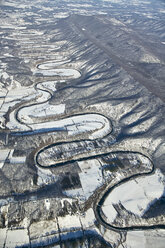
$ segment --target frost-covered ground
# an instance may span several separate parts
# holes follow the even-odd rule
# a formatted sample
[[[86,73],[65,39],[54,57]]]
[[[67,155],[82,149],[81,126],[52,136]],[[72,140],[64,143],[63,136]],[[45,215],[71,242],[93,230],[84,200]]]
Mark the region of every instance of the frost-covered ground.
[[[130,248],[135,247],[133,248],[138,248],[139,246],[143,248],[149,247],[154,248],[158,246],[158,247],[162,248],[164,247],[165,237],[165,231],[160,229],[156,229],[158,230],[136,231],[131,231],[127,233],[126,241],[121,245],[120,244],[119,248]]]
[[[144,214],[150,207],[153,204],[159,199],[164,196],[164,180],[165,180],[164,176],[160,171],[156,170],[154,174],[149,176],[144,176],[124,183],[113,189],[106,198],[102,207],[103,214],[104,214],[106,218],[108,223],[113,224],[114,220],[115,220],[118,213],[116,206],[120,204],[128,211],[138,216],[143,216]]]
[[[1,153],[0,164],[0,168],[2,168],[4,164],[10,153],[10,150],[7,149],[3,150],[1,148]]]
[[[59,247],[81,247],[85,248],[100,247],[117,247],[121,248],[152,247],[164,248],[164,230],[165,222],[164,199],[164,160],[165,143],[164,130],[164,108],[165,94],[164,85],[165,57],[164,2],[153,0],[140,1],[110,0],[101,1],[89,0],[88,2],[67,0],[60,1],[40,0],[32,1],[20,0],[1,1],[0,54],[0,247]]]
[[[53,69],[58,66],[69,63],[71,61],[69,60],[68,60],[62,57],[58,62],[58,60],[45,63],[40,64],[38,65],[38,69],[44,70]],[[63,73],[64,75],[64,72]]]
[[[41,76],[58,76],[63,77],[74,78],[78,78],[80,77],[80,73],[76,70],[72,69],[52,69],[54,70],[50,69],[40,69],[33,72],[35,73],[33,74],[38,75],[36,74],[40,75],[41,73]]]

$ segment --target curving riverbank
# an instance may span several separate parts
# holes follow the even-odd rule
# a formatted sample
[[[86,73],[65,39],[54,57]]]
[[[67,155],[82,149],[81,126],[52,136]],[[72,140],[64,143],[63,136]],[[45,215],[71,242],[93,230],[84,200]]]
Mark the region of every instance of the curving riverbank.
[[[128,226],[124,226],[124,224],[119,225],[119,223],[115,225],[115,216],[113,216],[114,220],[110,224],[110,220],[108,220],[103,209],[103,207],[108,197],[111,196],[112,192],[114,192],[114,190],[131,181],[131,180],[135,180],[136,181],[140,178],[152,176],[155,174],[155,170],[154,165],[151,160],[148,157],[144,156],[151,162],[152,166],[148,172],[143,172],[132,175],[121,180],[113,185],[110,184],[100,193],[99,197],[96,201],[94,209],[96,218],[99,222],[102,225],[109,229],[115,230],[118,231],[125,231],[140,230],[155,229],[160,228],[164,229],[165,227],[165,222],[164,218],[163,220],[159,222],[157,218],[156,222],[155,223],[151,223],[151,222],[146,220],[144,225],[144,220],[139,217],[137,219],[131,214],[127,216],[125,216],[125,218],[129,216],[129,218],[134,217],[134,220],[136,224],[133,224],[133,223]],[[129,195],[129,193],[127,190],[126,194]],[[132,190],[129,186],[128,190]],[[122,218],[121,221],[123,223]],[[115,196],[118,197],[118,195]],[[120,208],[123,209],[123,208],[124,207]],[[137,223],[139,222],[140,224]]]

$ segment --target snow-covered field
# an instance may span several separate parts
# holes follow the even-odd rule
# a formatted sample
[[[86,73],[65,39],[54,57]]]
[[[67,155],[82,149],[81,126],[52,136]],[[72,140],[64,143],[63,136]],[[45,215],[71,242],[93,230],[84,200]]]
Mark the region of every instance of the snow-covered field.
[[[59,83],[63,83],[67,81],[63,80],[59,80],[57,81],[50,81],[42,82],[37,84],[37,88],[43,90],[49,90],[53,92],[57,91],[56,90],[56,84]]]
[[[44,185],[49,184],[57,180],[58,178],[58,176],[54,175],[50,170],[45,168],[43,169],[39,167],[37,167],[37,174],[38,176],[37,181],[37,185],[41,186]]]
[[[21,119],[22,123],[25,119],[25,123],[28,123],[28,126],[20,125],[18,124],[17,129],[13,130],[14,131],[25,131],[34,130],[32,131],[51,129],[57,129],[65,131],[67,131],[70,136],[72,136],[84,133],[90,133],[89,138],[92,139],[100,138],[107,135],[108,134],[112,131],[112,127],[111,124],[107,118],[101,115],[97,114],[87,114],[74,116],[59,120],[54,120],[44,121],[40,123],[35,122],[37,123],[30,124],[31,118],[25,115],[26,120],[25,118],[24,120],[24,112],[21,117]],[[46,110],[42,109],[40,115],[39,112],[37,114],[37,109],[36,107],[36,112],[38,117],[43,117],[45,112],[45,111],[49,111],[48,115],[52,114],[56,115],[64,112],[65,106],[65,105],[61,104],[63,105],[58,105],[52,106],[52,109],[48,109]],[[22,126],[24,128],[21,130]],[[33,117],[32,114],[31,117]],[[28,120],[29,122],[26,121]]]
[[[117,248],[140,248],[138,247],[145,248],[164,248],[165,240],[165,230],[157,229],[158,230],[153,230],[131,231],[127,232],[126,241]]]
[[[54,105],[50,105],[47,101],[47,103],[45,103],[37,105],[33,105],[30,107],[22,108],[19,112],[18,118],[23,122],[27,124],[28,124],[35,122],[39,122],[36,120],[40,117],[46,117],[53,116],[61,114],[63,114],[65,110],[65,104]]]
[[[94,193],[97,188],[103,184],[103,179],[102,175],[101,166],[98,160],[96,159],[92,159],[94,160],[90,160],[79,162],[78,163],[78,164],[81,170],[81,173],[79,174],[80,178],[81,186],[82,184],[83,193],[86,199],[87,199]]]
[[[34,75],[38,75],[36,74],[40,75],[41,74],[43,76],[53,77],[54,76],[66,77],[74,79],[79,78],[81,76],[80,72],[74,69],[39,69],[34,71]]]
[[[101,138],[112,131],[112,127],[111,124],[107,118],[99,114],[83,114],[85,115],[80,115],[68,118],[65,120],[64,121],[64,126],[67,126],[67,130],[69,135],[74,135],[85,132],[92,132],[92,134],[88,137],[91,139]],[[67,119],[70,123],[67,124]]]
[[[160,170],[156,169],[154,173],[147,176],[142,173],[150,173],[154,165],[147,157],[153,158],[155,168],[162,168],[164,147],[163,143],[162,104],[157,99],[138,83],[138,74],[134,79],[134,70],[143,77],[143,72],[147,67],[151,74],[145,76],[154,80],[156,72],[162,78],[161,67],[163,60],[159,54],[165,43],[164,36],[163,21],[159,22],[158,13],[150,12],[148,0],[112,0],[77,2],[67,0],[59,1],[41,0],[31,1],[20,1],[2,0],[3,14],[0,34],[3,39],[0,60],[0,142],[1,148],[0,157],[1,189],[3,196],[0,202],[0,247],[10,248],[28,246],[32,247],[51,246],[57,247],[70,246],[70,238],[74,239],[75,247],[79,247],[79,237],[83,248],[103,246],[100,242],[107,241],[112,247],[125,248],[164,248],[165,236],[164,230],[138,231],[115,231],[115,227],[131,227],[137,223],[144,223],[144,217],[156,201],[164,195],[164,185],[165,179]],[[115,226],[111,229],[102,223],[97,214],[95,206],[101,198],[103,193],[106,198],[101,208],[104,220]],[[145,220],[145,227],[164,223],[164,215],[157,211],[158,216]],[[145,28],[151,24],[159,32],[152,41],[152,30]],[[35,160],[41,155],[40,159],[44,163],[43,167],[35,165]],[[108,195],[101,191],[114,186],[119,183]],[[138,173],[143,175],[120,183],[121,181]],[[67,164],[60,167],[50,166],[62,161]],[[130,3],[136,8],[130,11],[127,7]],[[137,59],[135,54],[139,54],[137,64],[131,62]],[[147,11],[143,20],[143,7]],[[126,54],[123,61],[123,50]],[[143,5],[140,12],[139,4]],[[88,230],[91,234],[88,240]],[[155,43],[158,49],[154,50]],[[161,37],[161,47],[159,41]]]
[[[15,149],[9,150],[11,149],[1,149],[0,156],[0,169],[2,169],[6,160],[12,164],[23,164],[25,163],[26,157],[24,156],[21,157],[20,155],[20,157],[16,156],[18,157],[13,156],[14,150]]]
[[[10,112],[8,121],[6,127],[13,131],[28,131],[32,130],[34,131],[41,130],[58,129],[67,131],[70,136],[71,136],[83,133],[90,133],[89,138],[92,139],[100,138],[110,133],[112,129],[110,121],[105,117],[101,115],[97,114],[89,114],[79,115],[71,117],[56,121],[51,119],[45,122],[43,118],[56,116],[65,113],[65,104],[54,105],[50,105],[48,100],[51,98],[51,92],[56,91],[56,84],[61,82],[65,82],[64,80],[54,81],[49,81],[37,83],[36,88],[32,86],[28,87],[21,86],[20,83],[16,82],[13,79],[11,84],[3,94],[5,98],[1,108],[1,125],[3,126],[5,122],[4,115],[9,111],[9,107],[14,106],[19,103],[23,101],[31,101],[35,104],[28,106],[27,104],[19,110],[17,115],[18,119],[17,121],[16,117],[17,109]],[[48,61],[44,63],[38,65],[37,71],[45,76],[49,74],[53,75],[64,76],[73,78],[77,78],[81,76],[78,70],[72,69],[52,69],[54,68],[62,63],[66,63],[69,61],[65,57],[58,55],[55,61]],[[3,77],[8,79],[8,75],[4,74]]]
[[[102,207],[102,210],[106,218],[108,223],[112,224],[115,219],[117,215],[117,211],[115,207],[115,205],[122,204],[123,207],[128,211],[129,211],[134,214],[141,217],[149,208],[158,199],[163,196],[164,192],[164,175],[157,169],[154,174],[147,176],[142,176],[136,179],[125,182],[122,184],[113,189],[108,195],[105,200]]]
[[[41,94],[36,91],[33,86],[28,87],[22,86],[16,81],[14,81],[13,78],[10,85],[6,87],[7,92],[1,93],[4,94],[4,99],[0,109],[0,114],[1,128],[5,128],[4,119],[4,115],[13,107],[17,104],[21,103],[23,101],[32,101],[38,98]],[[9,123],[7,126],[9,129],[12,123],[11,122],[12,117],[9,117]],[[15,115],[14,117],[14,123],[15,121]],[[11,112],[11,116],[12,114],[14,112]],[[15,124],[14,125],[15,127]]]
[[[8,230],[7,233],[5,247],[13,248],[18,247],[22,247],[29,244],[29,239],[28,230],[26,229],[20,229],[18,230]]]
[[[57,60],[49,62],[44,62],[46,63],[39,64],[37,68],[43,70],[53,69],[58,66],[61,65],[65,64],[70,62],[70,60],[65,59],[67,58],[62,58],[62,62],[61,60]]]
[[[59,127],[65,129],[65,125],[68,125],[68,131],[72,136],[72,133],[77,131],[77,129],[82,131],[82,127],[77,128],[77,126],[75,131],[72,124],[72,121],[67,124],[63,122],[63,126],[59,126],[62,124],[54,121],[38,124],[39,121],[38,118],[53,116],[65,113],[65,104],[54,105],[50,105],[48,101],[51,97],[51,92],[56,91],[56,82],[66,82],[63,80],[53,81],[41,82],[36,85],[36,90],[33,86],[27,87],[22,86],[11,78],[12,82],[6,89],[2,88],[1,94],[3,98],[1,102],[0,117],[0,121],[1,128],[5,128],[5,126],[11,130],[16,131],[28,131],[31,129],[35,130],[40,129]],[[39,72],[45,76],[52,76],[52,75],[62,77],[64,76],[68,78],[77,78],[81,76],[78,70],[72,69],[53,69],[56,67],[64,63],[68,63],[70,61],[65,57],[58,54],[56,60],[43,63],[38,65],[38,69],[33,73]],[[18,112],[18,121],[16,118],[16,114],[17,108],[10,112],[9,117],[7,124],[5,124],[5,120],[4,116],[9,110],[12,106],[15,107],[15,105],[23,102],[24,101],[33,101],[34,105],[26,106],[22,107]],[[10,78],[7,73],[3,72],[2,78],[6,79]],[[99,128],[97,123],[96,128]],[[90,128],[93,130],[93,127]],[[77,119],[76,117],[73,119]],[[71,126],[69,129],[69,125]]]
[[[0,161],[0,168],[1,170],[3,166],[5,162],[5,161],[8,157],[10,153],[10,151],[11,150],[7,149],[2,150],[1,148]]]
[[[12,155],[14,155],[13,152],[14,154],[14,149],[12,150],[11,151],[8,158],[11,164],[24,164],[26,160],[26,156],[16,156],[16,157]]]

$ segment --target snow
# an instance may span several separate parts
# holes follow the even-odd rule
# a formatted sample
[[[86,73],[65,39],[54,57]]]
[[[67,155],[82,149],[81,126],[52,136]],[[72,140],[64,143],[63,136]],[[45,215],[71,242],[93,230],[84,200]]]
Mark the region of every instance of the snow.
[[[161,63],[161,61],[156,57],[151,54],[143,54],[140,60],[141,62],[150,63]]]
[[[164,179],[164,175],[159,171],[161,170],[156,169],[155,174],[152,175],[144,178],[140,178],[138,179],[138,183],[143,189],[148,199],[152,200],[150,201],[154,200],[154,198],[158,199],[163,195],[164,189],[164,184],[163,186]],[[144,180],[145,178],[145,182]]]
[[[24,247],[25,246],[29,245],[29,241],[28,230],[26,229],[19,229],[15,230],[8,230],[7,232],[7,236],[5,246],[7,248],[14,248],[18,246]]]
[[[119,248],[127,247],[128,248],[140,248],[138,247],[145,248],[164,248],[165,240],[165,230],[162,230],[159,229],[155,230],[150,230],[140,231],[142,230],[136,231],[131,231],[127,232],[126,240],[123,245],[119,246]]]
[[[59,244],[60,240],[59,234],[54,234],[52,235],[48,235],[34,239],[31,239],[31,244],[30,244],[31,246],[29,247],[47,247],[49,245],[53,244],[53,247],[56,247],[56,245],[54,245],[57,241]],[[57,248],[59,247],[58,245]],[[41,231],[42,233],[42,230]]]
[[[62,12],[60,13],[56,13],[55,12],[54,17],[59,19],[68,17],[69,16],[67,12],[65,13],[66,12]]]
[[[2,84],[1,86],[0,84],[0,96],[1,98],[6,96],[7,92],[7,89],[3,88]]]
[[[50,184],[50,183],[55,181],[56,179],[57,181],[57,176],[53,174],[52,173],[49,169],[43,169],[39,167],[37,167],[38,172],[37,170],[38,177],[37,180],[37,185],[41,186],[46,184]]]
[[[14,89],[12,86],[11,88],[12,90],[8,93],[4,103],[1,109],[5,114],[8,111],[9,107],[13,106],[17,103],[21,102],[23,100],[21,99],[28,100],[35,100],[36,103],[40,104],[39,107],[38,105],[26,106],[21,109],[18,114],[18,118],[22,118],[22,122],[26,123],[31,122],[31,118],[29,118],[28,113],[28,112],[32,112],[36,109],[37,113],[40,109],[41,115],[45,116],[44,109],[42,110],[45,104],[41,104],[41,103],[48,100],[50,97],[50,93],[48,92],[42,91],[42,89],[37,88],[37,92],[33,87],[25,87],[21,86],[18,84],[19,85],[14,85]],[[16,112],[12,111],[9,116],[9,121],[6,126],[11,129],[28,130],[30,129],[19,123],[15,118],[15,113]],[[51,111],[54,112],[60,113],[64,111],[64,105],[57,106],[55,107],[51,104],[48,109],[46,114]],[[48,104],[44,107],[48,107]],[[39,86],[40,84],[36,85]],[[4,116],[0,117],[3,118],[3,117]]]
[[[94,114],[88,114],[79,116],[75,116],[58,121],[54,121],[38,123],[37,117],[42,117],[56,115],[64,113],[65,109],[65,104],[51,105],[47,102],[51,95],[49,93],[42,90],[45,89],[56,90],[56,81],[43,82],[36,85],[36,90],[32,87],[23,87],[17,82],[13,82],[10,88],[9,93],[6,98],[2,110],[4,110],[3,114],[8,111],[10,105],[14,105],[22,101],[22,97],[27,100],[35,100],[35,105],[30,106],[26,106],[20,109],[18,113],[18,117],[21,122],[25,124],[25,125],[18,122],[15,118],[15,111],[11,112],[9,116],[9,121],[6,126],[7,127],[15,131],[30,131],[30,129],[36,130],[43,129],[59,128],[61,130],[67,130],[69,135],[73,136],[73,135],[90,132],[94,132],[89,136],[92,139],[102,137],[107,134],[111,131],[111,127],[110,123],[108,119],[100,115]],[[50,69],[62,63],[68,62],[64,56],[56,56],[56,60],[40,64],[37,71],[41,72],[46,70],[46,73],[51,71]],[[72,69],[59,69],[54,71],[61,73],[59,74],[69,76],[73,75],[74,79],[75,78],[82,75],[76,70]],[[51,176],[45,175],[39,171],[38,184],[42,184],[46,182],[50,183],[49,182],[54,179]],[[10,159],[12,163],[24,163],[26,158],[15,158],[11,157]],[[4,74],[4,78],[8,78],[8,74]],[[28,127],[26,124],[29,124]]]
[[[14,150],[11,150],[10,154],[9,155],[9,159],[11,164],[16,164],[21,163],[19,164],[24,164],[26,160],[26,156],[19,157],[15,157],[13,156]]]
[[[103,0],[103,2],[107,2],[116,3],[122,3],[122,0]]]
[[[45,103],[37,105],[33,105],[29,107],[25,107],[20,110],[18,116],[20,120],[27,124],[33,123],[33,119],[35,119],[41,117],[46,117],[53,116],[57,115],[62,114],[65,112],[65,104],[54,105],[50,105],[47,101],[47,103]]]
[[[82,188],[78,188],[76,189],[66,190],[62,192],[67,196],[70,197],[76,197],[83,201],[85,200],[85,198],[84,193]]]
[[[3,55],[6,57],[14,57],[12,54],[6,53]]]
[[[46,129],[46,128],[50,129],[54,128],[55,129],[67,130],[69,135],[73,136],[74,135],[88,132],[89,131],[94,133],[89,137],[92,139],[98,138],[109,133],[111,130],[110,122],[108,125],[107,121],[107,119],[101,115],[97,114],[85,114],[83,115],[79,115],[55,121],[50,120],[49,122],[37,123],[27,125],[33,129],[33,130]],[[100,129],[99,131],[97,130]]]
[[[9,116],[9,121],[6,125],[6,127],[10,129],[10,130],[19,131],[27,131],[31,129],[25,125],[18,122],[15,117],[15,111],[13,111]]]
[[[5,162],[5,161],[9,155],[10,151],[9,149],[1,149],[0,154],[1,152],[0,157],[0,169],[2,169]]]
[[[84,132],[90,132],[88,131],[94,132],[88,137],[91,139],[101,138],[102,137],[111,132],[111,125],[108,119],[105,117],[101,115],[97,114],[83,114],[85,115],[81,115],[72,117],[72,122],[73,120],[74,125],[69,126],[69,125],[67,126],[68,134],[71,135],[75,135]]]
[[[133,134],[137,132],[147,132],[147,130],[148,130],[153,126],[156,121],[156,116],[154,116],[152,117],[147,120],[145,120],[136,126],[135,126],[131,128],[130,127],[128,132],[127,130],[127,134]]]
[[[95,139],[100,138],[105,136],[112,131],[112,127],[110,122],[107,118],[102,116],[103,117],[99,119],[101,120],[99,120],[98,115],[97,117],[95,116],[94,122],[98,124],[98,122],[101,121],[102,118],[102,128],[101,126],[101,128],[90,135],[91,140],[92,139]]]
[[[125,24],[124,24],[120,21],[115,18],[110,18],[110,20],[113,24],[114,25],[125,26]]]
[[[50,208],[50,203],[49,199],[45,199],[45,205],[47,212]]]
[[[39,69],[34,71],[34,75],[41,74],[43,76],[55,76],[66,77],[73,78],[75,79],[80,77],[81,76],[80,72],[74,69],[50,69],[44,70]]]
[[[6,239],[7,230],[5,227],[4,229],[0,229],[0,247],[4,247],[4,246]]]
[[[1,115],[0,117],[2,124],[4,121],[4,117],[3,117],[11,107],[15,107],[14,106],[22,101],[27,100],[25,101],[33,100],[39,95],[37,91],[31,86],[32,87],[26,87],[22,86],[16,81],[12,80],[11,85],[8,85],[6,89],[8,91],[6,95],[3,103],[0,110],[1,111]],[[9,118],[9,122],[7,123],[7,127],[13,129],[19,125],[20,127],[21,125],[20,129],[23,128],[24,130],[24,127],[16,121],[15,117],[15,113],[14,111],[10,113]]]
[[[53,234],[55,234],[59,232],[57,223],[55,219],[53,220],[47,220],[43,221],[35,222],[30,225],[30,230],[29,228],[30,233],[30,237],[31,239],[35,239],[41,237],[47,236]]]
[[[84,194],[85,198],[87,198],[93,194],[97,188],[103,184],[103,179],[101,171],[101,166],[98,160],[94,159],[93,160],[89,160],[78,162],[79,168],[80,166],[81,171],[79,174],[80,180]]]
[[[70,62],[70,60],[67,60],[63,58],[61,62],[61,60],[57,61],[59,60],[51,61],[50,63],[50,61],[46,63],[43,63],[38,65],[38,69],[45,70],[49,69],[53,69],[58,66],[61,65],[65,64]]]
[[[151,175],[147,176],[143,176],[135,180],[131,180],[120,185],[113,189],[106,198],[102,207],[103,212],[108,219],[108,222],[112,223],[116,217],[117,213],[113,205],[121,203],[126,209],[127,210],[141,217],[150,206],[151,205],[164,194],[164,187],[163,183],[164,177],[162,173],[157,169],[156,169],[155,173]]]
[[[29,106],[25,106],[19,110],[18,114],[18,118],[24,125],[18,122],[15,117],[16,110],[12,111],[9,115],[9,120],[6,125],[6,127],[14,131],[29,131],[31,127],[33,130],[39,129],[44,129],[44,127],[49,128],[54,128],[58,123],[53,121],[44,125],[44,123],[34,126],[33,125],[34,121],[36,125],[37,118],[42,117],[47,117],[62,114],[65,112],[65,104],[53,105],[49,105],[48,101],[52,95],[44,89],[55,91],[57,82],[66,82],[61,80],[57,81],[53,81],[43,82],[37,84],[35,90],[33,86],[27,87],[22,86],[16,81],[11,78],[12,81],[10,86],[8,86],[6,90],[1,91],[2,96],[6,98],[1,102],[1,128],[5,128],[4,124],[5,122],[4,115],[8,112],[9,108],[13,107],[17,104],[24,100],[28,101],[33,100],[33,105]],[[46,76],[49,75],[64,76],[68,77],[77,78],[81,76],[78,70],[72,69],[50,69],[62,64],[70,61],[63,56],[57,54],[56,60],[39,64],[39,69],[35,70],[34,73],[42,73]],[[9,76],[6,72],[2,72],[2,76],[5,80],[9,78]],[[71,136],[74,128],[72,125]],[[81,132],[85,132],[86,130],[83,131],[81,127]],[[28,126],[25,124],[31,124]],[[68,126],[68,132],[70,131]]]
[[[61,232],[65,232],[69,231],[69,232],[79,229],[81,229],[81,225],[80,221],[79,216],[75,215],[67,215],[64,217],[58,217],[58,221],[59,227],[61,231]]]
[[[5,79],[5,80],[11,77],[7,74],[9,73],[3,72],[1,74],[1,78]]]
[[[60,238],[61,236],[61,241],[64,242],[68,241],[69,240],[75,240],[79,239],[83,237],[83,231],[81,230],[75,230],[77,231],[73,231],[69,232],[71,231],[61,233]]]
[[[29,219],[26,217],[25,217],[22,222],[23,229],[24,228],[28,228],[29,227],[30,219]]]
[[[39,88],[44,90],[47,89],[49,90],[56,91],[56,84],[59,82],[66,82],[64,80],[60,80],[58,81],[49,81],[43,82],[38,84]]]
[[[81,217],[81,221],[83,229],[84,231],[84,229],[88,229],[90,227],[95,225],[95,222],[96,220],[94,212],[92,208],[89,209],[85,212],[85,216],[83,217]]]
[[[145,248],[146,246],[146,242],[145,235],[144,231],[132,231],[127,233],[126,243],[128,248],[133,248],[131,247],[137,248],[142,247],[140,248]]]

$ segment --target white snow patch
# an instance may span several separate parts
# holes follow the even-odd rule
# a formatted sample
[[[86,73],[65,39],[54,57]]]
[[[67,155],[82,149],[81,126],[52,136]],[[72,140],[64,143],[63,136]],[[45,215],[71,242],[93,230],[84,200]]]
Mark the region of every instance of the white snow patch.
[[[44,237],[50,235],[54,233],[55,234],[59,232],[57,223],[55,219],[53,220],[46,221],[48,220],[43,221],[35,222],[31,224],[30,229],[30,237],[31,239],[35,239],[40,237]]]
[[[146,248],[146,241],[144,231],[132,231],[127,233],[126,242],[128,248],[133,248],[131,247],[137,248],[141,247],[142,248]]]
[[[160,9],[159,12],[161,13],[165,13],[165,10],[164,9]]]
[[[13,111],[9,116],[9,121],[6,125],[6,127],[10,129],[10,130],[19,131],[26,131],[30,130],[30,128],[18,122],[15,117],[15,111]]]
[[[56,91],[56,84],[59,82],[66,82],[63,80],[59,81],[61,80],[57,81],[49,81],[43,82],[39,84],[38,85],[40,89],[44,89],[45,90],[46,89],[54,91]]]
[[[45,103],[37,105],[33,105],[29,107],[25,107],[20,110],[18,115],[19,119],[23,121],[24,123],[28,124],[33,123],[33,118],[46,117],[53,116],[57,115],[62,114],[65,112],[65,104],[54,105],[50,105],[47,101],[47,103]]]
[[[105,200],[102,209],[109,222],[111,223],[113,222],[115,218],[117,213],[113,205],[121,203],[126,209],[127,210],[139,216],[142,216],[145,212],[153,203],[154,202],[162,196],[164,192],[164,182],[163,184],[164,177],[162,173],[157,169],[153,175],[147,176],[143,176],[135,180],[131,180],[120,185],[112,190]]]
[[[58,61],[59,60],[51,61],[50,63],[50,61],[46,63],[43,63],[38,65],[38,69],[45,70],[49,69],[53,69],[58,66],[61,65],[65,64],[70,62],[70,60],[64,60],[64,58],[61,62],[60,60]]]
[[[161,63],[161,61],[156,57],[151,54],[143,54],[140,60],[141,62],[150,63]]]
[[[54,181],[57,180],[57,176],[53,175],[51,171],[52,170],[47,169],[43,169],[39,167],[37,167],[38,173],[37,171],[38,176],[37,181],[37,185],[41,186],[47,184],[49,184]]]
[[[7,229],[5,228],[1,229],[0,230],[0,247],[4,247],[5,241],[6,241]]]
[[[5,161],[9,155],[10,151],[9,149],[2,149],[0,152],[0,169],[2,169],[5,162]]]
[[[34,75],[39,74],[41,74],[43,76],[57,76],[66,77],[73,78],[75,79],[80,77],[81,75],[79,71],[74,69],[51,69],[43,70],[39,69],[34,71]]]
[[[28,230],[26,229],[18,229],[16,230],[9,230],[7,231],[7,235],[5,247],[12,248],[16,248],[14,247],[20,246],[29,245],[29,241]]]
[[[65,13],[66,12],[62,13],[63,12],[54,14],[54,17],[59,19],[68,17],[69,16],[67,12]]]
[[[155,230],[150,230],[140,231],[142,230],[136,231],[128,231],[127,234],[125,243],[123,245],[125,246],[119,246],[119,248],[127,247],[128,248],[140,248],[138,247],[147,248],[164,248],[165,240],[165,230],[157,229]]]
[[[85,213],[84,217],[81,217],[81,221],[83,229],[86,229],[91,228],[89,227],[96,225],[94,224],[96,220],[94,212],[92,208],[91,208],[89,209],[85,212]]]
[[[50,208],[50,203],[49,199],[45,199],[45,204],[46,210],[49,210]]]
[[[124,24],[120,21],[115,18],[110,18],[110,20],[114,25],[125,26],[125,24]]]
[[[9,73],[3,72],[1,74],[1,78],[4,78],[2,79],[6,80],[11,77],[7,74]]]
[[[6,95],[3,103],[1,107],[1,112],[0,116],[1,122],[1,128],[5,128],[3,126],[4,121],[4,117],[3,117],[11,107],[14,106],[22,101],[27,100],[25,101],[34,100],[39,95],[37,91],[32,87],[26,87],[22,86],[17,82],[12,80],[11,85],[7,86],[8,93]],[[7,127],[10,129],[23,129],[23,131],[25,127],[16,121],[15,116],[15,111],[12,111],[9,116],[9,121],[6,126]],[[27,130],[27,127],[26,128]]]
[[[104,117],[100,115],[96,114],[83,114],[85,115],[81,115],[70,117],[56,121],[52,121],[41,123],[36,123],[27,125],[32,128],[34,130],[49,128],[59,128],[65,130],[67,130],[69,135],[73,136],[74,135],[89,132],[94,132],[92,133],[94,134],[90,135],[90,139],[95,139],[97,136],[97,138],[102,137],[107,134],[111,131],[111,127],[109,121]]]
[[[81,170],[81,173],[79,173],[80,180],[84,194],[85,197],[87,198],[92,195],[95,190],[100,186],[103,184],[103,179],[101,170],[101,166],[98,160],[96,159],[92,159],[94,160],[89,160],[78,162],[78,164]]]
[[[10,154],[9,155],[9,159],[11,164],[20,164],[18,163],[23,164],[24,164],[26,160],[26,156],[19,157],[15,157],[13,156],[14,150],[11,150]]]
[[[80,133],[89,132],[94,132],[88,137],[91,139],[101,138],[102,137],[111,132],[111,125],[108,119],[105,117],[101,115],[95,114],[83,114],[85,115],[74,116],[72,119],[74,125],[69,126],[69,125],[67,126],[68,134],[71,135],[75,135]]]
[[[3,55],[6,57],[14,57],[12,54],[6,53]]]
[[[82,188],[78,188],[76,189],[72,189],[63,191],[64,194],[69,197],[76,197],[83,201],[85,200],[85,198],[84,193]]]
[[[25,217],[22,222],[22,224],[25,229],[29,227],[30,220],[26,217]]]
[[[76,229],[81,229],[81,225],[80,221],[79,216],[75,215],[67,215],[64,217],[58,217],[58,221],[59,227],[62,232],[72,231]]]
[[[5,98],[7,93],[7,89],[5,87],[4,89],[2,85],[0,85],[0,97],[1,97]],[[3,98],[2,102],[4,100]]]

